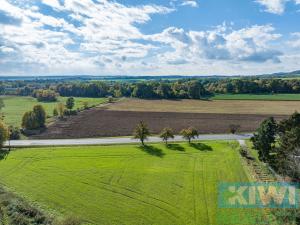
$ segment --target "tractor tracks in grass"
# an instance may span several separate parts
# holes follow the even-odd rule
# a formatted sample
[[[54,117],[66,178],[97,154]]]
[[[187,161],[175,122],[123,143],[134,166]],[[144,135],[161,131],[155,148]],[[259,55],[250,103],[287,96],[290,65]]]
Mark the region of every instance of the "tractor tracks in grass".
[[[195,221],[195,225],[200,224],[200,220],[198,212],[198,206],[201,205],[197,202],[201,200],[200,195],[201,191],[203,194],[203,200],[202,205],[204,205],[206,211],[205,215],[201,216],[201,223],[203,223],[203,217],[205,217],[205,224],[210,224],[208,208],[208,204],[206,196],[205,183],[204,178],[205,180],[204,173],[205,169],[204,164],[204,157],[198,158],[199,157],[195,157],[194,164],[194,172],[193,179],[194,189],[193,187],[194,193],[194,197]],[[197,180],[197,172],[199,167],[201,167],[200,175]],[[198,160],[201,159],[201,161]],[[200,181],[201,179],[201,183]]]
[[[85,182],[68,175],[64,175],[64,176],[74,180],[75,178],[76,182],[78,182],[92,187],[101,190],[114,194],[121,196],[125,198],[133,200],[141,204],[143,204],[152,207],[165,213],[167,214],[172,221],[173,224],[180,224],[178,225],[184,224],[184,222],[182,218],[178,214],[182,214],[181,209],[177,208],[179,207],[174,206],[169,203],[157,198],[153,197],[150,196],[142,192],[139,192],[129,188],[114,184],[108,182],[98,181],[97,180],[97,184],[89,182]]]
[[[193,156],[193,183],[193,195],[194,215],[194,221],[195,225],[197,225],[203,223],[203,216],[200,216],[198,212],[199,210],[199,206],[202,205],[200,204],[205,205],[206,211],[206,216],[205,214],[206,220],[205,224],[210,224],[209,221],[209,214],[207,208],[207,203],[205,187],[204,176],[204,161],[203,157],[200,158],[196,156]],[[204,202],[200,203],[199,202],[201,198],[200,193],[202,192],[203,194],[203,198]],[[200,177],[198,177],[198,170],[200,173]],[[199,167],[202,167],[200,172]],[[200,182],[201,179],[201,184]]]
[[[109,192],[115,194],[119,195],[123,197],[131,199],[139,203],[152,207],[165,213],[166,213],[173,222],[173,224],[183,224],[184,222],[177,214],[172,211],[172,209],[167,209],[171,207],[175,207],[169,204],[156,199],[139,193],[130,189],[114,185],[103,182],[100,182],[101,185],[97,186],[90,184],[85,183],[85,184],[90,185]],[[164,203],[164,206],[162,206],[162,203]]]
[[[11,175],[12,174],[13,174],[19,170],[23,168],[27,165],[32,162],[32,161],[31,157],[30,159],[27,159],[22,161],[16,165],[13,169],[2,175],[0,176],[3,178],[5,178]]]
[[[195,181],[196,179],[195,180],[196,172],[196,164],[197,158],[195,157],[193,157],[193,196],[194,212],[194,218],[195,224],[199,224],[197,222],[197,209],[196,194],[197,196],[196,189],[196,185]]]

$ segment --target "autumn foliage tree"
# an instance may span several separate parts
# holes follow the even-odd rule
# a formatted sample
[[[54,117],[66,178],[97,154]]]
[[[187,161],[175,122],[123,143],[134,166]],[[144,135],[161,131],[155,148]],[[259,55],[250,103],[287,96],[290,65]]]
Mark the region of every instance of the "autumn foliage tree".
[[[160,134],[160,138],[163,138],[161,139],[165,142],[166,146],[168,144],[168,140],[170,139],[174,139],[174,134],[172,129],[170,128],[164,128],[161,132]]]
[[[198,131],[194,128],[192,127],[190,127],[186,129],[183,129],[180,133],[184,139],[188,140],[189,143],[191,143],[191,140],[194,139],[199,136],[199,135]]]
[[[9,136],[9,132],[7,127],[1,119],[0,121],[0,149],[2,148],[5,142],[6,141],[7,141]]]
[[[136,127],[134,131],[134,134],[133,135],[135,139],[139,139],[141,142],[143,146],[145,146],[144,142],[148,137],[150,134],[150,132],[146,124],[142,121],[136,126]]]

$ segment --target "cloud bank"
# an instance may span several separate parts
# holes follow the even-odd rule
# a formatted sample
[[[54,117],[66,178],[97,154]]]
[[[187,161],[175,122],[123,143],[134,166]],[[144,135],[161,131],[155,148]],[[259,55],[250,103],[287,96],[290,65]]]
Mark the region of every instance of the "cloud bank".
[[[156,33],[146,34],[141,31],[140,27],[151,22],[153,15],[165,16],[173,13],[177,9],[173,6],[165,6],[152,4],[133,6],[124,5],[115,1],[101,0],[44,0],[40,1],[0,0],[0,69],[2,74],[146,74],[210,74],[214,73],[225,74],[236,74],[241,70],[246,74],[260,72],[255,65],[263,65],[261,71],[271,68],[281,68],[281,62],[284,57],[284,53],[274,45],[282,37],[271,24],[249,26],[244,28],[236,29],[226,23],[203,30],[186,30],[176,27],[168,27]],[[180,5],[199,7],[197,1],[182,1]],[[291,38],[298,38],[297,33]],[[260,2],[268,2],[268,0],[260,0]],[[274,10],[280,12],[275,6]]]

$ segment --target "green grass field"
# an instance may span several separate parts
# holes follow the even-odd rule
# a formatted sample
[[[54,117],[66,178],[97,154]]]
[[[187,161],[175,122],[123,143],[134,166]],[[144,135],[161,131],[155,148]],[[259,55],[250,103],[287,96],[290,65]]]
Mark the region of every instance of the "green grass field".
[[[10,125],[12,125],[20,127],[23,114],[27,111],[28,111],[32,110],[33,106],[39,104],[43,105],[46,111],[49,116],[52,116],[53,110],[57,105],[59,101],[65,103],[67,98],[65,97],[59,97],[58,102],[54,102],[48,103],[39,102],[34,98],[30,97],[10,96],[5,96],[1,98],[4,100],[5,107],[1,110],[4,114],[5,118],[5,122]],[[88,102],[90,106],[95,105],[97,105],[106,101],[106,99],[104,98],[75,98],[75,104],[74,109],[81,108],[83,107],[83,102]]]
[[[246,94],[220,94],[213,97],[211,98],[214,100],[260,100],[279,101],[300,101],[300,94],[274,94],[264,95]]]
[[[76,214],[87,224],[132,225],[153,224],[160,225],[214,224],[218,225],[232,224],[236,225],[257,224],[253,218],[259,211],[244,209],[218,209],[217,204],[217,190],[219,182],[230,182],[249,181],[241,163],[239,154],[236,149],[237,143],[225,141],[208,141],[191,145],[185,143],[179,144],[173,144],[169,149],[162,144],[154,144],[146,148],[142,148],[137,145],[121,145],[109,146],[38,148],[12,151],[6,158],[0,161],[0,183],[30,201],[38,204],[45,209],[56,212],[60,215]]]

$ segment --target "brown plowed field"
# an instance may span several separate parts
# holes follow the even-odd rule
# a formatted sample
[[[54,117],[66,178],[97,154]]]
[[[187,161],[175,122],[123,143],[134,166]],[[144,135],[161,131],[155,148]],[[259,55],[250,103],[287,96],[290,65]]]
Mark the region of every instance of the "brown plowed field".
[[[121,110],[116,111],[102,108],[95,108],[83,112],[76,116],[71,117],[64,121],[60,121],[53,124],[42,134],[33,138],[53,139],[60,138],[79,138],[98,137],[121,136],[125,136],[132,135],[132,132],[137,123],[142,120],[147,123],[152,133],[155,134],[159,133],[164,127],[171,127],[177,134],[185,127],[192,126],[198,129],[200,133],[228,133],[230,123],[231,124],[239,124],[241,127],[240,132],[250,132],[255,130],[263,119],[264,119],[271,115],[239,114],[227,114],[205,113],[164,112],[120,111]],[[287,116],[276,115],[276,119],[282,119]]]

